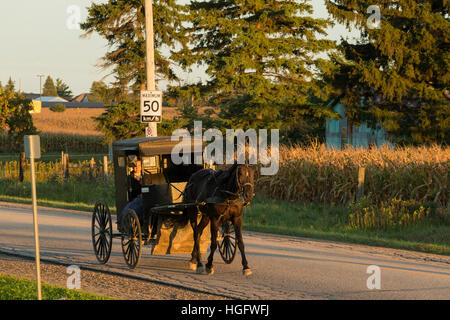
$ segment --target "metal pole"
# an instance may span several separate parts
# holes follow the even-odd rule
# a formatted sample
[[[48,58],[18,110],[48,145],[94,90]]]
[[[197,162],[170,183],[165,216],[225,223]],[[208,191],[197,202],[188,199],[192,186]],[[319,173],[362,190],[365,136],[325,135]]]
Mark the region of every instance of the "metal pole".
[[[155,72],[155,67],[154,44],[154,36],[153,19],[153,15],[152,0],[145,0],[146,31],[147,62],[146,66],[147,80],[147,90],[152,91],[156,91]],[[152,130],[152,136],[157,138],[157,123],[149,123],[148,125]]]
[[[37,294],[38,300],[42,300],[41,293],[41,285],[40,266],[40,262],[39,239],[38,227],[37,212],[36,189],[35,172],[35,168],[34,157],[35,157],[33,149],[33,139],[30,139],[30,154],[31,176],[32,198],[33,216],[34,230],[35,244],[35,248],[36,256],[35,254],[36,266],[36,272],[37,290]]]

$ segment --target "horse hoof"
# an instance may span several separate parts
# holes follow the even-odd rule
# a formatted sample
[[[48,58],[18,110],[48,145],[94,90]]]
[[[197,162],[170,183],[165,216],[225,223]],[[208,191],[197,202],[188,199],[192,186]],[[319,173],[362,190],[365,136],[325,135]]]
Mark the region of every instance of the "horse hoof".
[[[198,275],[199,274],[202,274],[204,271],[204,267],[202,266],[198,266],[196,271]]]
[[[197,270],[197,264],[195,263],[190,262],[189,264],[189,268],[194,271]]]
[[[212,275],[214,274],[214,268],[212,267],[210,268],[206,267],[206,270],[207,274]]]
[[[245,269],[244,268],[243,273],[245,276],[250,276],[252,273],[251,269]]]

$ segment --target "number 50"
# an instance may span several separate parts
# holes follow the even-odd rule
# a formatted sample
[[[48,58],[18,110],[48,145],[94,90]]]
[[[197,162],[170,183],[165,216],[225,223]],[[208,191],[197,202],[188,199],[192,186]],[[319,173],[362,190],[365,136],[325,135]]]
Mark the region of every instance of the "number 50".
[[[155,113],[158,112],[159,108],[160,108],[159,103],[158,101],[152,101],[154,102],[149,101],[145,101],[144,104],[144,112],[149,112],[150,110]]]

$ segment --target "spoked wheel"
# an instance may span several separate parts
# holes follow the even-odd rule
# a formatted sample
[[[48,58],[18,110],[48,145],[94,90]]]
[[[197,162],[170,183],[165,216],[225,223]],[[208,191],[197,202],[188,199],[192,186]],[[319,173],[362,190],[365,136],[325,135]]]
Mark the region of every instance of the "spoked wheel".
[[[109,209],[107,205],[104,201],[100,200],[95,203],[92,219],[92,224],[91,228],[92,232],[92,236],[93,248],[97,259],[100,263],[105,264],[107,263],[110,257],[112,245],[112,224],[111,215]]]
[[[121,238],[123,255],[126,263],[132,269],[136,268],[140,260],[142,247],[142,237],[140,223],[137,215],[134,210],[128,210],[122,219],[121,225],[122,234]]]
[[[219,251],[223,260],[227,264],[231,264],[234,260],[237,252],[236,247],[236,243],[234,227],[232,223],[228,221],[228,222],[223,223],[220,229]]]

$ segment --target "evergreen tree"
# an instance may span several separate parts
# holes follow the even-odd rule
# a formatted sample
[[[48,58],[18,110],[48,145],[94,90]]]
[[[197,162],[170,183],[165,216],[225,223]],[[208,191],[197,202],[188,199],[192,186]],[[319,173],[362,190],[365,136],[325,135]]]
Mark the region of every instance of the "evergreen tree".
[[[207,66],[209,92],[213,95],[212,103],[221,107],[221,116],[229,127],[250,128],[285,128],[295,124],[296,119],[300,117],[323,117],[327,110],[311,98],[315,96],[324,100],[327,94],[321,89],[320,72],[329,62],[317,56],[333,48],[333,43],[325,39],[318,39],[319,35],[325,35],[325,29],[331,25],[329,21],[311,17],[312,7],[309,1],[250,0],[246,1],[232,0],[222,0],[202,1],[192,0],[190,6],[190,20],[193,26],[189,29],[191,49],[186,49],[174,57],[186,68],[194,64],[203,64]]]
[[[449,31],[450,26],[448,1],[438,0],[429,1],[421,0],[376,1],[381,14],[381,19],[378,28],[373,26],[373,13],[367,13],[369,8],[374,2],[370,0],[326,0],[328,10],[337,21],[346,24],[348,28],[358,28],[361,32],[361,37],[355,42],[343,39],[339,47],[341,54],[333,57],[336,69],[327,74],[337,92],[342,95],[342,101],[347,107],[347,116],[354,125],[364,120],[373,126],[380,120],[395,141],[434,142],[450,142],[450,100],[444,94],[449,87],[450,71]]]
[[[109,0],[108,2],[100,4],[93,3],[88,9],[88,18],[80,27],[86,32],[85,36],[95,32],[107,40],[111,50],[103,57],[101,66],[105,68],[112,67],[117,80],[114,86],[122,88],[131,86],[135,92],[145,88],[146,78],[146,53],[145,30],[145,11],[144,0]],[[175,51],[177,45],[185,45],[185,39],[182,26],[184,6],[178,5],[176,0],[153,0],[155,45],[156,80],[163,79],[176,79],[175,75],[171,68],[171,60],[161,54],[161,49],[165,46]]]
[[[15,92],[15,84],[11,77],[10,77],[5,87],[5,91],[11,92]]]
[[[111,105],[113,100],[114,100],[114,96],[113,89],[108,88],[107,84],[105,82],[101,81],[94,81],[91,86],[89,98],[90,101],[95,102],[100,102],[104,104],[105,105]]]
[[[67,100],[70,100],[72,97],[72,92],[67,84],[63,82],[64,81],[58,78],[56,80],[56,85],[57,95]]]
[[[43,89],[43,96],[54,97],[58,96],[57,90],[53,80],[50,76],[48,76],[44,84]]]

